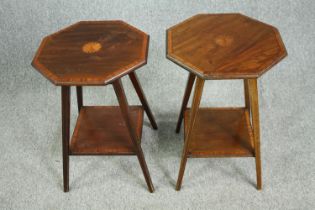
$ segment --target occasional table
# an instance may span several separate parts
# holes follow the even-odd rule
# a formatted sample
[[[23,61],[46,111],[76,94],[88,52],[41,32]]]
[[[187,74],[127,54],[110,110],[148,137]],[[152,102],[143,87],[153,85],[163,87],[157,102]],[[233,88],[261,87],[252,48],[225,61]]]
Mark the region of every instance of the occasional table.
[[[264,73],[286,56],[287,53],[277,28],[240,14],[198,14],[172,27],[167,30],[167,58],[190,72],[177,124],[176,132],[180,131],[181,122],[184,117],[184,130],[185,140],[177,183],[176,190],[180,190],[186,164],[187,158],[208,157],[254,157],[256,164],[257,188],[262,189],[260,148],[258,92],[257,79]],[[221,80],[224,79],[244,79],[245,107],[221,108],[199,108],[205,80]],[[191,92],[196,77],[196,81],[191,110],[187,106]]]
[[[145,111],[153,128],[157,129],[156,123],[134,70],[146,64],[149,41],[149,36],[138,29],[122,21],[81,21],[44,38],[32,62],[33,67],[54,84],[61,87],[62,115],[62,141],[64,192],[69,191],[69,155],[136,155],[140,163],[149,191],[153,193],[154,189],[141,147],[141,138],[143,122],[143,110]],[[83,106],[83,99],[82,86],[104,86],[112,83],[120,106]],[[120,78],[126,75],[129,76],[143,106],[129,106]],[[76,86],[79,116],[70,142],[70,86]]]

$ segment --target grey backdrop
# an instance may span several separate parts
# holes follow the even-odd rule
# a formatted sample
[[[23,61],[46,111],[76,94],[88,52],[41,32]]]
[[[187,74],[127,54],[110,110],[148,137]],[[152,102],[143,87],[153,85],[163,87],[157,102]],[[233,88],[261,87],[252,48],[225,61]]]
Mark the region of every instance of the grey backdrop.
[[[1,0],[0,5],[0,193],[0,209],[193,209],[315,209],[315,183],[314,108],[315,100],[313,88],[315,84],[314,65],[314,37],[315,4],[313,0],[306,1],[244,0],[233,1],[205,0],[200,1],[182,0],[164,1],[150,0],[146,1],[100,0],[79,1],[75,0],[59,1],[45,0]],[[197,13],[222,13],[224,12],[239,12],[276,26],[280,31],[288,52],[289,56],[259,79],[259,87],[261,122],[261,141],[263,176],[263,189],[260,193],[255,187],[255,170],[254,159],[189,159],[181,192],[175,192],[174,187],[178,173],[180,157],[183,144],[183,134],[175,135],[174,130],[188,73],[165,58],[165,29]],[[122,19],[151,35],[148,64],[137,71],[140,80],[158,122],[159,130],[155,131],[151,129],[146,117],[143,133],[143,148],[148,166],[156,189],[154,194],[148,193],[142,173],[136,157],[71,157],[70,166],[70,193],[63,193],[62,186],[60,88],[54,86],[30,66],[31,61],[42,37],[80,20],[93,20],[96,19]],[[243,91],[242,80],[206,82],[201,106],[243,106]],[[84,88],[85,104],[117,104],[112,87],[102,87]],[[123,80],[130,103],[139,104],[138,97],[127,78]],[[73,128],[77,114],[74,90],[72,96],[72,118],[71,124]]]

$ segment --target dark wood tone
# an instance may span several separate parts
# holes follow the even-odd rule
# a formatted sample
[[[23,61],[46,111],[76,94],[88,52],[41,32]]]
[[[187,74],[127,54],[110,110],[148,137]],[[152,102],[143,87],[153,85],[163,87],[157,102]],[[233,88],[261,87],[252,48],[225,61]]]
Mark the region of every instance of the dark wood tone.
[[[127,74],[145,64],[147,60],[147,56],[149,36],[138,29],[122,21],[81,21],[58,32],[44,38],[33,60],[32,65],[41,73],[52,82],[57,85],[73,85],[77,86],[86,85],[104,85],[109,83],[122,76]]]
[[[184,111],[185,129],[185,141],[176,190],[181,188],[187,157],[255,157],[257,181],[257,189],[262,189],[259,119],[259,111],[257,78],[267,71],[285,57],[287,53],[278,30],[272,26],[240,14],[198,14],[174,26],[167,30],[167,58],[189,71],[190,73],[176,129],[179,133]],[[197,115],[204,79],[244,79],[244,94],[245,108],[201,108]],[[191,110],[186,108],[194,81],[192,74],[198,76],[193,103]]]
[[[261,161],[260,150],[259,115],[258,90],[257,85],[257,79],[244,79],[244,91],[245,107],[219,108],[199,108],[204,80],[198,77],[195,90],[194,99],[192,105],[192,109],[185,108],[184,120],[185,128],[185,141],[176,189],[176,190],[180,190],[184,173],[187,158],[222,157],[255,157],[256,164],[257,186],[258,191],[262,189]],[[198,80],[202,80],[202,84],[198,84]]]
[[[170,60],[183,67],[189,71],[205,79],[233,79],[256,78],[263,74],[287,55],[286,49],[276,28],[272,26],[240,14],[199,14],[174,26],[167,30],[168,41],[167,52],[167,56]]]
[[[194,74],[190,73],[188,77],[186,88],[183,98],[183,100],[179,116],[176,128],[176,133],[179,133],[180,131],[181,126],[184,113],[185,109],[186,111],[187,106],[190,96],[191,92],[195,79],[196,76]]]
[[[63,163],[63,174],[64,188],[64,192],[68,192],[69,190],[69,148],[70,128],[70,87],[62,87],[61,91],[62,111],[62,143]]]
[[[187,162],[188,153],[188,149],[190,146],[190,142],[192,138],[192,134],[196,119],[201,99],[203,89],[204,85],[204,80],[198,77],[197,78],[194,95],[192,105],[191,113],[191,117],[188,129],[187,128],[187,133],[185,133],[185,139],[181,162],[180,167],[178,178],[176,186],[176,190],[179,191],[181,187],[186,164]]]
[[[254,135],[255,155],[256,166],[257,184],[257,189],[260,190],[262,189],[262,184],[261,165],[260,144],[260,136],[259,115],[259,108],[258,95],[257,80],[255,79],[250,79],[249,81],[248,79],[249,91],[250,103],[252,119],[252,127]]]
[[[83,93],[82,86],[77,86],[76,88],[77,96],[77,100],[78,110],[80,113],[80,111],[83,106]]]
[[[125,121],[126,127],[127,127],[132,141],[134,145],[134,148],[140,164],[142,170],[149,190],[152,194],[154,191],[154,187],[152,183],[150,175],[145,161],[143,152],[140,143],[139,138],[136,134],[135,129],[132,124],[130,115],[129,114],[129,108],[126,96],[121,82],[118,78],[113,84],[114,89],[119,103],[122,115]]]
[[[136,155],[134,148],[133,143],[130,137],[129,132],[119,107],[115,106],[87,106],[82,108],[75,127],[70,145],[70,154],[73,155]],[[143,108],[140,106],[131,106],[129,109],[129,113],[131,124],[135,126],[135,131],[138,141],[141,140],[143,117]]]
[[[62,86],[62,132],[63,164],[64,192],[69,192],[69,155],[137,155],[150,192],[154,192],[154,189],[140,144],[141,140],[143,120],[143,109],[145,109],[153,128],[157,129],[156,123],[139,82],[133,71],[147,63],[149,36],[138,29],[122,21],[114,21],[81,21],[44,38],[32,62],[33,67],[54,84]],[[83,86],[113,84],[121,107],[90,107],[83,106]],[[130,78],[143,106],[134,106],[128,107],[126,96],[120,82],[120,78],[130,73]],[[70,86],[76,86],[77,100],[79,115],[72,138],[70,143]]]
[[[129,72],[129,76],[132,83],[141,102],[144,109],[153,128],[156,130],[158,128],[156,122],[149,106],[143,90],[141,86],[139,81],[135,72],[131,72],[130,74]]]
[[[245,107],[219,108],[199,108],[204,82],[202,78],[197,77],[197,81],[191,109],[185,108],[184,118],[185,130],[184,132],[185,140],[182,157],[176,188],[176,190],[180,190],[187,160],[187,158],[222,157],[255,157],[256,163],[257,185],[257,189],[262,189],[261,161],[260,152],[259,127],[258,94],[257,83],[257,79],[244,79],[244,83]]]
[[[190,142],[188,150],[188,156],[191,157],[254,157],[254,143],[248,111],[244,108],[200,108],[198,112],[191,137],[194,140]],[[191,112],[189,108],[185,113],[185,133],[187,135]]]

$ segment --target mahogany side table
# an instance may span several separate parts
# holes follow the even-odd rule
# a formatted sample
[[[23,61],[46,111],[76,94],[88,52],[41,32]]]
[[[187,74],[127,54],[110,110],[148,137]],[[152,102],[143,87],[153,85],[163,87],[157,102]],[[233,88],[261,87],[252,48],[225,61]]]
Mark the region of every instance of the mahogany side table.
[[[176,132],[179,133],[182,120],[184,117],[184,130],[185,140],[177,183],[176,190],[180,190],[186,164],[187,158],[210,157],[254,157],[256,162],[257,190],[262,188],[259,123],[259,113],[257,81],[259,77],[287,55],[286,50],[277,28],[240,14],[198,14],[172,27],[167,30],[167,58],[190,72],[177,124]],[[205,80],[218,80],[221,79],[244,79],[245,107],[219,108],[199,108],[201,98]],[[191,109],[186,108],[192,89],[196,77],[197,77]]]
[[[136,28],[122,21],[82,21],[44,38],[32,62],[33,67],[54,84],[61,87],[62,103],[62,137],[64,191],[69,192],[69,155],[136,155],[140,163],[149,191],[153,193],[154,189],[141,147],[141,138],[143,122],[143,110],[145,111],[153,128],[157,130],[157,125],[134,70],[146,64],[149,41],[149,36]],[[112,84],[120,106],[83,106],[82,86],[102,86]],[[128,74],[143,106],[129,106],[120,78]],[[76,86],[79,116],[70,142],[70,86]]]

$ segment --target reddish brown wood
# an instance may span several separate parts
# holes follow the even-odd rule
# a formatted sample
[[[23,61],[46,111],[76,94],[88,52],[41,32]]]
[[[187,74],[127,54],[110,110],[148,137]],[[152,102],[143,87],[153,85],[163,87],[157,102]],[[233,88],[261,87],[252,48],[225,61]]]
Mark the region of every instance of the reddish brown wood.
[[[119,107],[115,106],[84,106],[81,110],[72,138],[70,146],[70,154],[73,155],[135,155],[134,146],[129,134],[129,131],[125,123]],[[138,140],[141,141],[143,117],[143,110],[141,106],[131,106],[129,109],[129,114],[132,125],[134,125],[136,134]]]
[[[190,143],[188,150],[188,156],[191,157],[254,157],[254,142],[250,122],[249,114],[247,110],[243,108],[200,108],[197,115],[194,128],[191,138],[193,139]],[[185,113],[185,133],[187,135],[191,112],[189,108]]]
[[[134,146],[135,151],[137,156],[142,170],[149,190],[152,194],[154,191],[154,187],[152,183],[148,168],[147,167],[144,157],[139,138],[136,134],[135,129],[132,124],[130,115],[129,114],[129,106],[124,91],[121,81],[118,78],[113,84],[114,89],[120,106],[121,112],[125,122],[126,126],[127,127],[132,141]]]
[[[80,111],[83,106],[83,93],[82,86],[77,86],[76,88],[77,96],[77,100],[78,110],[80,113]]]
[[[259,108],[258,95],[257,80],[255,79],[251,79],[249,80],[248,81],[249,93],[251,110],[252,120],[252,127],[254,135],[255,156],[256,167],[257,183],[257,189],[260,190],[262,189],[261,161],[260,148],[260,136],[259,115]]]
[[[193,73],[205,79],[233,79],[256,78],[260,76],[287,55],[286,49],[276,28],[272,26],[240,14],[199,14],[172,27],[167,32],[168,40],[167,53],[167,57],[172,61]]]
[[[69,148],[70,128],[70,87],[68,87],[62,86],[61,92],[62,110],[62,141],[63,161],[63,174],[64,188],[64,192],[68,192],[69,190]]]
[[[244,84],[244,95],[245,107],[248,111],[250,114],[250,101],[249,92],[249,88],[248,79],[245,79],[243,80]]]
[[[122,21],[81,21],[58,32],[44,38],[33,60],[32,65],[41,73],[52,82],[57,85],[74,85],[78,86],[85,85],[104,85],[109,83],[122,76],[127,74],[145,64],[147,60],[147,56],[149,36],[138,29]]]
[[[181,187],[186,164],[187,163],[188,151],[189,147],[190,149],[190,143],[193,139],[192,138],[192,134],[196,119],[201,99],[203,89],[204,85],[204,80],[198,77],[197,78],[194,95],[192,105],[192,111],[188,129],[186,134],[185,132],[185,139],[184,146],[183,150],[179,173],[176,186],[176,190],[179,191]]]
[[[210,109],[204,108],[199,111],[199,115],[196,117],[201,95],[196,87],[195,92],[196,97],[192,104],[192,110],[185,110],[185,142],[176,190],[180,189],[186,163],[188,157],[239,157],[254,156],[256,161],[257,188],[261,190],[262,184],[259,129],[259,114],[257,78],[263,74],[287,55],[286,50],[278,30],[272,26],[240,14],[198,14],[174,26],[167,30],[167,57],[172,61],[204,80],[211,79],[244,79],[244,90],[245,108],[222,108]],[[179,131],[183,112],[186,108],[189,99],[190,87],[188,82],[185,93],[176,131]]]
[[[154,129],[156,129],[158,128],[156,122],[149,106],[143,90],[141,86],[139,81],[135,72],[131,72],[130,74],[129,72],[129,76],[134,87],[140,100],[145,111],[151,124]]]
[[[186,88],[183,98],[183,100],[179,116],[176,128],[176,133],[179,133],[182,122],[182,121],[184,114],[185,109],[186,111],[187,106],[190,96],[191,92],[195,79],[195,75],[191,73],[190,73],[188,77]]]
[[[157,128],[154,118],[146,100],[142,89],[133,71],[146,63],[147,59],[149,36],[143,32],[122,21],[81,21],[62,30],[44,38],[33,60],[32,64],[39,72],[56,85],[62,85],[62,118],[63,164],[64,190],[65,192],[69,191],[69,154],[74,155],[137,155],[147,183],[151,193],[154,189],[151,180],[144,158],[140,144],[141,140],[143,117],[143,109],[145,109],[153,128]],[[114,83],[115,90],[120,103],[120,107],[87,107],[83,106],[83,91],[82,86],[95,85],[105,85]],[[143,107],[128,107],[127,101],[119,79],[123,76],[131,73],[130,77],[141,101]],[[70,86],[76,86],[78,108],[79,112],[79,116],[69,148],[70,112]]]

